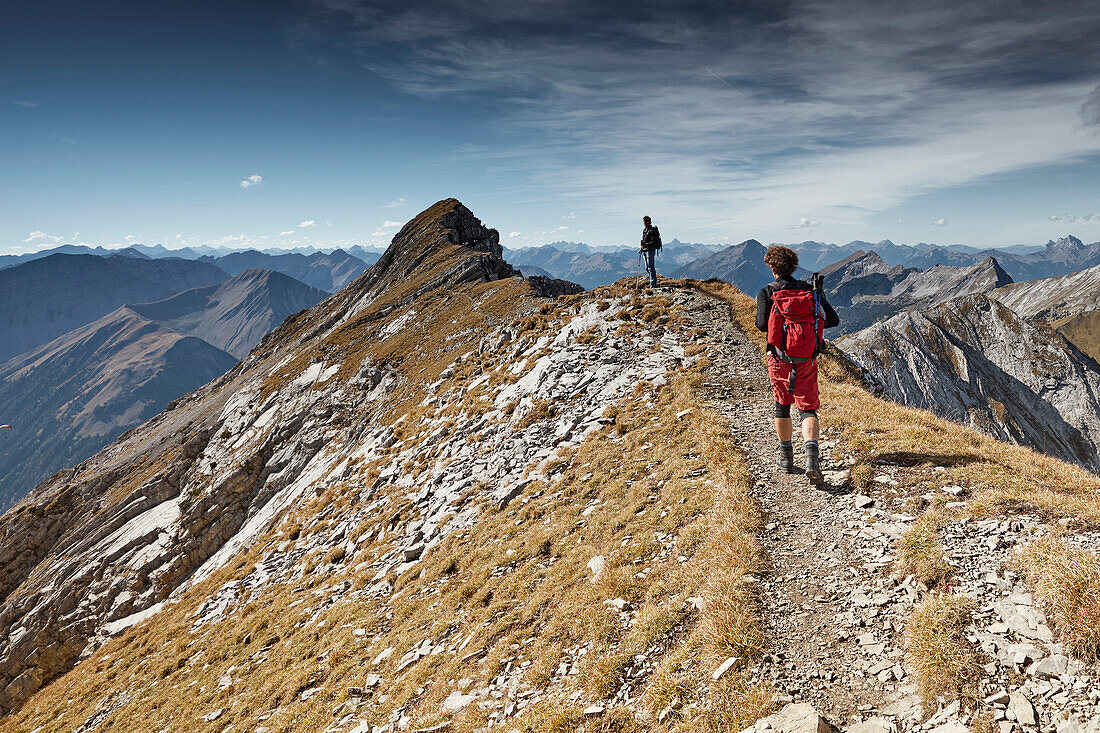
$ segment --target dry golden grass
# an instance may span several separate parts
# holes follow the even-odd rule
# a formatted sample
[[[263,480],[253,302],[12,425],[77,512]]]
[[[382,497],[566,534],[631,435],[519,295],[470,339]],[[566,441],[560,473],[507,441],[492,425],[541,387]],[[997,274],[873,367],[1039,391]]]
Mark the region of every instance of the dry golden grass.
[[[268,586],[243,601],[227,619],[191,631],[193,612],[224,582],[242,578],[266,552],[285,552],[334,530],[356,492],[399,454],[396,446],[380,459],[358,466],[361,479],[331,489],[296,508],[245,554],[142,625],[135,627],[37,694],[19,713],[0,723],[0,730],[75,729],[108,700],[119,706],[96,730],[141,733],[162,730],[223,707],[216,728],[253,729],[260,719],[274,733],[322,729],[334,719],[334,709],[380,725],[402,708],[421,726],[441,721],[440,703],[464,677],[477,689],[508,669],[523,669],[527,684],[551,687],[547,701],[515,719],[520,730],[624,731],[654,729],[615,707],[596,721],[586,721],[568,697],[575,692],[592,701],[617,690],[632,656],[646,652],[659,666],[645,690],[675,677],[674,693],[691,715],[669,717],[678,730],[714,730],[770,705],[770,692],[732,671],[720,686],[710,685],[710,672],[726,655],[755,653],[763,639],[748,576],[761,568],[755,537],[760,515],[747,493],[747,470],[731,441],[696,397],[697,375],[687,375],[659,389],[642,388],[607,412],[615,423],[549,463],[553,477],[530,484],[524,496],[429,549],[414,570],[391,579],[394,593],[377,597],[365,593],[382,557],[393,549],[405,522],[418,514],[400,488],[384,488],[391,502],[373,511],[351,535],[363,538],[353,554],[325,547],[308,552],[299,562],[301,580]],[[371,344],[367,336],[386,321],[353,322],[334,334],[329,349],[356,363],[367,355],[426,385],[448,367],[455,373],[440,391],[489,371],[493,380],[505,381],[487,355],[453,363],[470,345],[444,336],[474,329],[480,317],[428,294],[416,302],[421,318],[399,345]],[[473,391],[462,406],[426,407],[422,388],[397,393],[388,419],[404,416],[398,435],[411,442],[424,430],[421,417],[473,414],[485,408],[483,396]],[[481,307],[515,312],[515,299],[526,297],[506,283],[499,288],[471,287]],[[447,649],[397,672],[398,659],[426,639]],[[518,339],[535,338],[552,326],[559,313],[552,308],[530,319]],[[475,704],[454,720],[454,730],[484,730],[486,714]],[[328,587],[347,580],[357,592],[327,607],[316,606]],[[383,676],[383,684],[365,701],[347,694],[373,672]],[[607,559],[604,574],[593,584],[585,564],[597,553]],[[424,471],[438,457],[434,448],[406,464],[410,472]],[[604,601],[621,597],[634,608],[631,625]],[[561,661],[576,662],[580,673],[560,678],[556,672]],[[670,700],[647,694],[646,703],[655,716]],[[632,323],[646,309],[644,298],[629,306]],[[419,331],[446,323],[446,331],[432,340]],[[370,660],[392,645],[395,655],[373,667]],[[707,600],[703,612],[696,611],[686,598],[701,595]],[[416,343],[439,344],[437,349],[410,348]],[[332,505],[338,512],[318,519]]]
[[[931,587],[939,586],[954,572],[954,568],[947,562],[945,551],[938,533],[944,522],[943,516],[937,513],[927,513],[918,519],[901,538],[898,544],[897,572],[901,576],[912,576]]]
[[[870,394],[852,364],[832,346],[819,360],[822,402],[821,416],[823,431],[836,438],[840,446],[859,459],[853,479],[861,489],[870,483],[871,468],[858,468],[884,459],[908,465],[944,466],[945,470],[937,476],[940,483],[975,487],[969,510],[976,515],[994,515],[1024,508],[1055,518],[1069,518],[1091,523],[1100,522],[1100,476],[1023,447],[1006,444],[969,428],[944,420],[927,411],[906,407]],[[765,337],[755,329],[755,301],[727,283],[687,281],[694,288],[730,303],[731,317],[764,352]]]
[[[1015,563],[1034,589],[1035,595],[1054,619],[1062,643],[1076,655],[1094,659],[1100,658],[1100,558],[1094,553],[1074,547],[1057,538],[1045,538],[1025,548],[1015,559]]]
[[[977,605],[971,598],[955,595],[935,594],[918,605],[906,622],[905,634],[906,660],[915,673],[924,699],[929,705],[940,698],[972,698],[976,692],[975,682],[980,671],[977,652],[963,634]]]

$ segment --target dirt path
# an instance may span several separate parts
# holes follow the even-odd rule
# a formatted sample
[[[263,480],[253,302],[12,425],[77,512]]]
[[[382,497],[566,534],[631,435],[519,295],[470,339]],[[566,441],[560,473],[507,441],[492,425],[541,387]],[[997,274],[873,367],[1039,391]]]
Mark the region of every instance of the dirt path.
[[[891,579],[893,544],[909,519],[873,509],[866,497],[855,497],[835,483],[843,477],[826,473],[835,482],[821,489],[811,486],[802,474],[781,474],[775,465],[774,403],[758,347],[732,322],[726,305],[694,292],[683,302],[696,326],[707,331],[713,366],[704,391],[712,406],[726,418],[755,475],[754,493],[768,516],[763,541],[773,569],[760,581],[768,639],[765,657],[757,664],[757,673],[773,682],[782,699],[811,703],[834,724],[846,725],[885,713],[905,729],[917,702],[903,668],[899,630],[916,597],[916,590]],[[823,408],[822,458],[825,471],[836,472],[847,468],[828,439],[828,405]],[[795,437],[796,461],[802,462],[801,438]]]

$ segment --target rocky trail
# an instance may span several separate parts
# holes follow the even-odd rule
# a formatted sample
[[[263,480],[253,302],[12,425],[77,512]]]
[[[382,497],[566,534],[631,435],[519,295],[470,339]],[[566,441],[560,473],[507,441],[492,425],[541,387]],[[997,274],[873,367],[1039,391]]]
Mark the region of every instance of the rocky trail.
[[[988,678],[980,682],[981,703],[976,714],[960,711],[958,703],[924,712],[917,685],[905,663],[903,633],[906,618],[929,591],[920,581],[896,578],[894,563],[898,541],[917,518],[881,504],[889,503],[848,489],[852,457],[842,453],[831,440],[827,405],[823,407],[822,458],[827,484],[814,488],[802,474],[784,475],[775,467],[774,402],[757,345],[732,321],[727,306],[703,294],[679,291],[676,300],[697,327],[705,330],[713,364],[704,391],[709,402],[724,418],[755,473],[753,493],[766,515],[762,541],[770,561],[770,571],[758,581],[766,627],[766,651],[751,673],[772,682],[791,720],[811,707],[834,726],[867,733],[915,730],[962,731],[980,714],[991,716],[1003,733],[1019,730],[1100,730],[1100,683],[1095,669],[1066,658],[1037,603],[1003,563],[1017,546],[1048,532],[1036,518],[1023,516],[1003,520],[954,519],[942,531],[948,561],[960,569],[958,591],[976,599],[980,605],[966,637],[981,651]],[[874,478],[874,487],[897,486],[899,473],[921,469],[883,462]],[[788,728],[782,713],[755,725],[757,731]],[[944,486],[949,498],[967,495],[967,487]],[[801,462],[799,430],[795,425],[796,464]]]

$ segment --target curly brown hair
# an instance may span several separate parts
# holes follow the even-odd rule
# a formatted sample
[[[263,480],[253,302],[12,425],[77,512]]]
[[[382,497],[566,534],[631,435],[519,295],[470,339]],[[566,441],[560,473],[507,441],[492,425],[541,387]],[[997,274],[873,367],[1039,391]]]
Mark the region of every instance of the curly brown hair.
[[[764,257],[765,264],[769,266],[777,276],[791,275],[795,272],[798,266],[798,254],[788,247],[777,245],[771,245],[767,250]]]

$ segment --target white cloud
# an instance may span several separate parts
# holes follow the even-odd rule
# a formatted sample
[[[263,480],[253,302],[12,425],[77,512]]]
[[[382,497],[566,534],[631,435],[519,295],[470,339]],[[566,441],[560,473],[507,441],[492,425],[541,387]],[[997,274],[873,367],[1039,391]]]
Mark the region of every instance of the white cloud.
[[[330,221],[326,221],[325,223],[326,227],[332,227],[332,222]]]
[[[521,236],[522,233],[518,231],[514,231],[509,233],[509,238],[515,238]]]
[[[133,244],[137,243],[139,238],[136,236],[131,234],[127,234],[124,239],[129,244]]]
[[[565,231],[569,229],[569,227],[564,225],[562,225],[557,227],[554,231],[554,232],[558,232]]]
[[[406,198],[402,197],[395,200],[391,201],[386,205],[390,208],[395,208],[404,205],[406,202]]]
[[[569,212],[568,214],[564,215],[563,214],[563,218],[570,219],[576,219],[578,215],[574,212]]]
[[[36,230],[29,233],[28,237],[22,241],[29,243],[36,241],[51,241],[55,243],[62,241],[65,237],[61,236],[56,236],[50,235],[40,230]]]
[[[279,233],[278,237],[279,236],[281,237],[290,235],[294,233],[294,230],[287,230]]]
[[[1048,221],[1053,221],[1069,223],[1073,223],[1079,220],[1084,221],[1100,221],[1100,214],[1094,213],[1088,213],[1081,215],[1066,214],[1056,215],[1052,215],[1048,217]]]
[[[371,236],[376,239],[390,236],[402,227],[405,222],[386,220],[383,224],[379,226]]]
[[[245,189],[262,184],[264,179],[261,175],[253,174],[240,181],[239,186]]]
[[[792,229],[798,229],[813,228],[820,224],[820,221],[806,217],[801,217],[798,222],[789,226]]]
[[[19,101],[13,101],[14,105],[23,107],[27,108],[31,108],[38,107],[40,103],[32,101],[21,100]]]
[[[316,226],[315,220],[304,220],[297,225],[297,228],[311,228]]]
[[[945,218],[941,218],[933,221],[933,225],[941,227],[946,225],[947,222]]]

